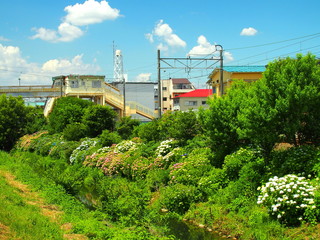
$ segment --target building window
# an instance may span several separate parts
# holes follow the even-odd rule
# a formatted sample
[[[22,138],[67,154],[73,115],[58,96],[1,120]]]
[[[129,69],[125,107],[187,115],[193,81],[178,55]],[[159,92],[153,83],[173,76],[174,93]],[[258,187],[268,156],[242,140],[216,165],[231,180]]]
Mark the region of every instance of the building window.
[[[186,101],[185,104],[187,106],[197,106],[197,101]]]
[[[167,91],[167,87],[162,87],[162,89],[163,91]]]
[[[101,88],[101,81],[92,81],[92,87],[95,88]]]
[[[163,101],[167,101],[167,97],[163,97]]]
[[[78,80],[72,80],[74,81],[70,81],[70,87],[73,88],[78,88],[79,87],[79,83]]]
[[[202,101],[202,105],[206,105],[208,103],[206,101]]]

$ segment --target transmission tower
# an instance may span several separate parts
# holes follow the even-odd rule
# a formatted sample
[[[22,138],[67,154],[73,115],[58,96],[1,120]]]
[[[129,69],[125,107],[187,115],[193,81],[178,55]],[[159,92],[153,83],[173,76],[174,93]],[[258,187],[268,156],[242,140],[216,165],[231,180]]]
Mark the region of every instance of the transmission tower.
[[[114,62],[114,81],[116,82],[120,82],[124,81],[123,70],[123,60],[121,50],[117,50],[115,51]]]
[[[123,86],[123,107],[124,105],[123,112],[123,116],[126,116],[126,97],[125,82],[125,78],[123,72],[123,60],[121,50],[117,50],[115,51],[114,62],[114,81],[117,82],[122,82]]]

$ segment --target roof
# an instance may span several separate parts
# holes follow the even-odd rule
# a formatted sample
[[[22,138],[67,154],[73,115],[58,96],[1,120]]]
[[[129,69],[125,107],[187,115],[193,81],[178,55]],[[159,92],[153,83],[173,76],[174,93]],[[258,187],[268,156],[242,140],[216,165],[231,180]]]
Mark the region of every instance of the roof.
[[[264,72],[266,70],[266,66],[262,65],[256,65],[254,66],[224,66],[223,69],[224,71],[231,72]]]
[[[211,95],[212,95],[212,89],[197,89],[193,91],[191,91],[177,96],[174,98],[189,97],[207,97]]]
[[[172,78],[172,83],[175,84],[191,84],[191,82],[186,78]]]

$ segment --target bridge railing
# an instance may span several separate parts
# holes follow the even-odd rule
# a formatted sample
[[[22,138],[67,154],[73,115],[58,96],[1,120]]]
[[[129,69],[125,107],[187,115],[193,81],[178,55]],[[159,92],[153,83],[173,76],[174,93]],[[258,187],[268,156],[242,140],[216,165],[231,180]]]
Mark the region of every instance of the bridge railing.
[[[133,102],[129,101],[125,103],[127,104],[125,105],[129,106],[130,109],[135,110],[141,114],[142,113],[151,117],[154,118],[156,117],[156,115],[153,109],[151,109],[143,105],[136,102]]]
[[[38,85],[36,86],[0,86],[0,91],[1,93],[12,92],[33,92],[33,91],[37,92],[41,91],[42,92],[56,92],[60,91],[60,88],[52,88],[51,85]]]

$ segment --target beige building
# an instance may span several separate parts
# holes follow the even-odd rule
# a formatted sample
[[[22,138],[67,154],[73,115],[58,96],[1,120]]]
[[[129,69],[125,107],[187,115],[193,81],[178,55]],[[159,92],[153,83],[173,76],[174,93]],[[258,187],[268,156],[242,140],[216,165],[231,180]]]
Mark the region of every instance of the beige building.
[[[173,110],[174,105],[174,101],[173,100],[176,96],[195,90],[195,88],[189,80],[185,78],[172,78],[165,80],[161,80],[162,90],[161,92],[162,98],[159,99],[163,100],[161,102],[162,109],[164,112],[168,110]]]
[[[212,96],[212,89],[198,89],[193,91],[179,95],[174,98],[174,106],[173,110],[178,111],[176,110],[185,111],[192,109],[199,109],[200,107],[204,108],[208,108],[209,107],[207,103],[208,97]]]
[[[262,65],[257,65],[259,66],[225,66],[223,69],[223,79],[224,93],[231,85],[233,80],[237,79],[238,80],[243,80],[247,82],[252,82],[257,80],[261,78],[262,77],[262,73],[265,71],[266,67]],[[219,68],[217,68],[210,74],[208,84],[212,85],[214,95],[215,93],[219,95],[220,95],[220,72]]]

